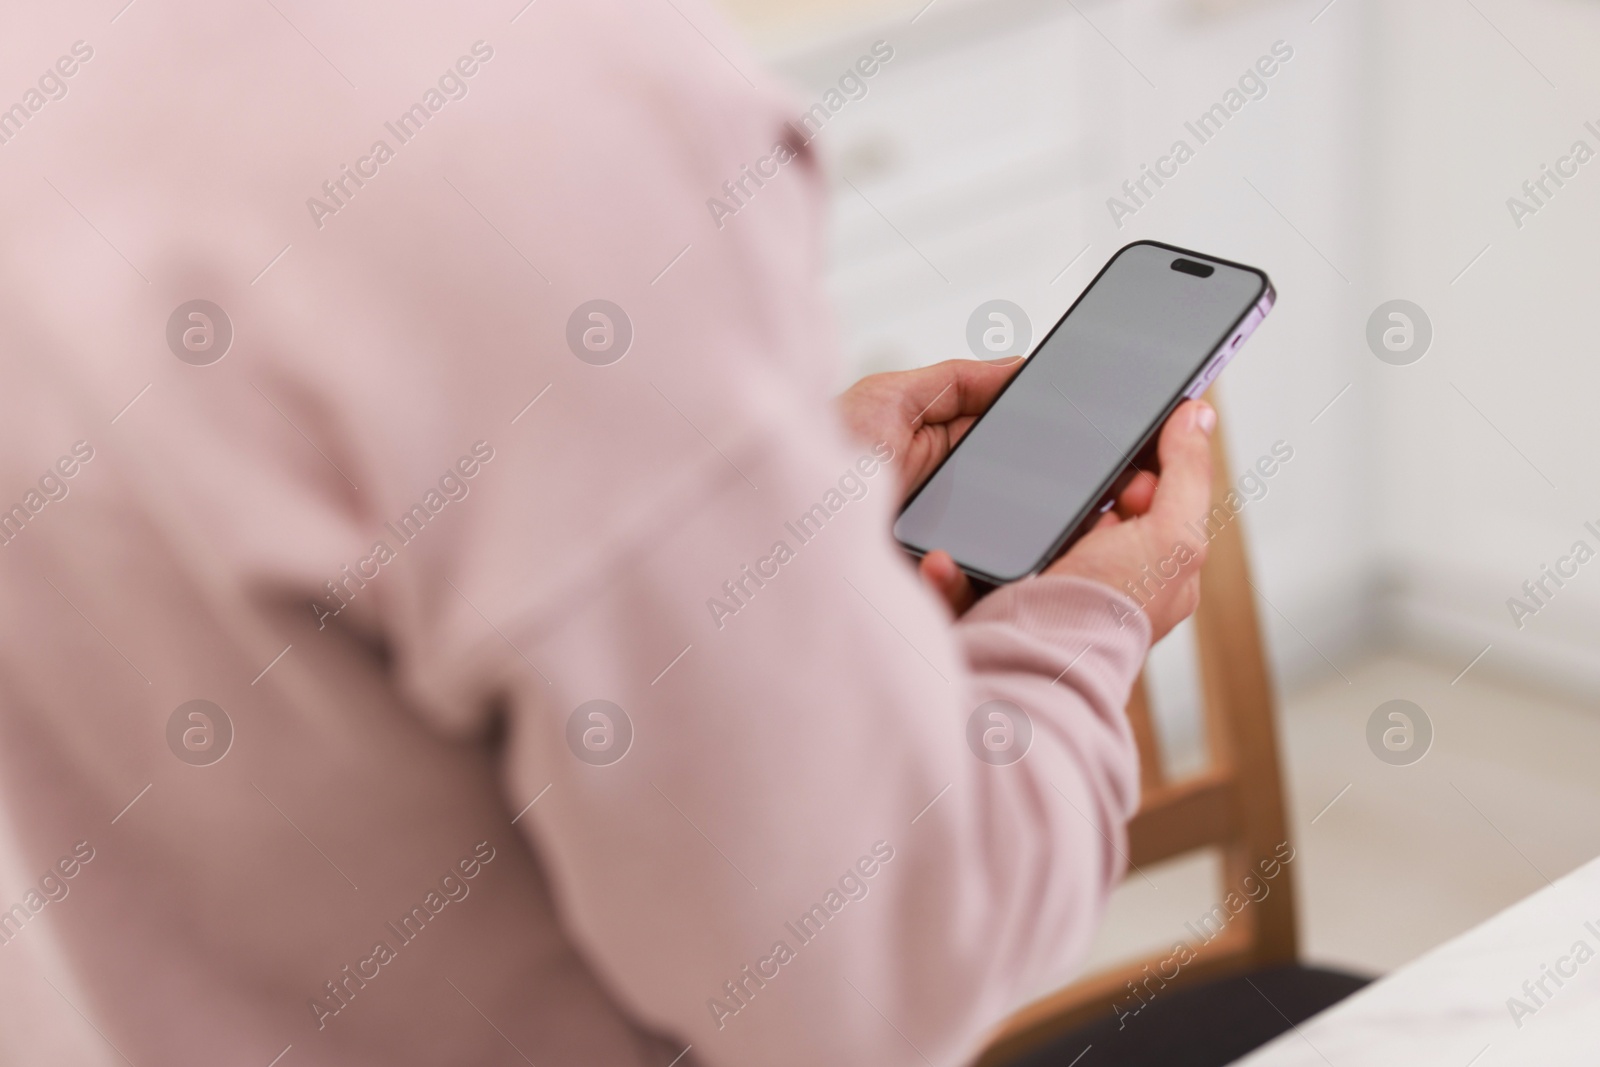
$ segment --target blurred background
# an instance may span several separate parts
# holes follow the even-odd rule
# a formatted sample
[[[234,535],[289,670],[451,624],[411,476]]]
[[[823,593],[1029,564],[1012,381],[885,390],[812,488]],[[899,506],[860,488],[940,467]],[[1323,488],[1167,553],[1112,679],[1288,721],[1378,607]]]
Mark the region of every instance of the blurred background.
[[[1224,375],[1218,390],[1235,476],[1281,440],[1294,454],[1243,515],[1279,701],[1305,957],[1375,974],[1397,967],[1600,853],[1600,557],[1531,601],[1522,588],[1582,542],[1600,552],[1600,427],[1593,415],[1600,374],[1594,315],[1600,291],[1600,157],[1600,4],[1561,0],[719,0],[759,53],[794,86],[797,118],[880,40],[894,54],[816,137],[832,181],[831,280],[848,367],[842,386],[862,374],[966,356],[966,322],[979,303],[999,297],[1022,306],[1040,337],[1119,246],[1148,237],[1266,268],[1280,292],[1277,308]],[[1202,857],[1153,870],[1118,893],[1094,963],[1168,945],[1217,899],[1215,858]],[[1180,630],[1153,657],[1154,698],[1169,763],[1201,762],[1191,637]],[[1413,700],[1433,723],[1432,750],[1411,766],[1386,765],[1366,745],[1366,720],[1381,702]],[[1411,301],[1431,328],[1432,340],[1386,363],[1368,342],[1368,319],[1390,300]],[[1173,176],[1132,200],[1123,189],[1182,138],[1194,151]],[[1216,103],[1242,102],[1203,144],[1188,127]],[[1263,56],[1274,74],[1241,85]]]

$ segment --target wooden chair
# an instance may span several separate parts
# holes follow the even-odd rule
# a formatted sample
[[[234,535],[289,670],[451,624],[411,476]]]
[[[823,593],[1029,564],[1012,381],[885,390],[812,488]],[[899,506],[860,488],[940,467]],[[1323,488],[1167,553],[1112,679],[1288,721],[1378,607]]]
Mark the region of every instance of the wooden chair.
[[[1127,710],[1138,744],[1142,775],[1142,806],[1129,827],[1129,859],[1139,868],[1205,848],[1219,849],[1223,860],[1218,900],[1250,873],[1260,877],[1258,863],[1273,857],[1287,835],[1271,688],[1268,680],[1240,521],[1237,515],[1215,534],[1201,579],[1202,597],[1195,619],[1209,764],[1203,771],[1179,780],[1167,780],[1141,677]],[[1242,909],[1212,941],[1193,947],[1196,957],[1161,987],[1162,991],[1296,961],[1297,943],[1292,863],[1280,868],[1266,897]],[[1130,983],[1139,988],[1169,952],[1097,973],[1023,1008],[1002,1025],[978,1065],[996,1067],[1080,1026],[1113,1017],[1112,1004],[1131,1001]],[[1219,506],[1230,485],[1220,425],[1211,440],[1215,475],[1213,506]]]

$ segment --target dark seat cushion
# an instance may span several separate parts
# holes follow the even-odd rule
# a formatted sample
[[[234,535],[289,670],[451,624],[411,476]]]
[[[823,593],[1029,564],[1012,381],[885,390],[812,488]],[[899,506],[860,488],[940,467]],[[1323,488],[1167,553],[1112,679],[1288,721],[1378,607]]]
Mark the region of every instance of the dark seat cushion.
[[[1155,996],[1137,1012],[1118,1017],[1109,1012],[1106,1021],[1080,1028],[1007,1066],[1013,1067],[1223,1067],[1368,984],[1369,979],[1326,969],[1292,965],[1257,971]]]

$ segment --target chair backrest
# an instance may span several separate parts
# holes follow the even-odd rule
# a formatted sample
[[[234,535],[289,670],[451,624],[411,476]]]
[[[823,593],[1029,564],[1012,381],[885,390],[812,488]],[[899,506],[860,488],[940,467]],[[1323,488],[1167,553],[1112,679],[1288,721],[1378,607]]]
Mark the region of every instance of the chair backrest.
[[[1178,781],[1167,779],[1142,677],[1133,692],[1127,711],[1138,743],[1142,775],[1141,809],[1129,826],[1129,858],[1138,868],[1209,847],[1221,851],[1222,882],[1217,902],[1263,881],[1263,863],[1272,874],[1268,893],[1218,923],[1220,934],[1184,938],[1194,957],[1176,964],[1170,951],[1095,974],[1023,1008],[1001,1026],[978,1065],[998,1067],[1032,1048],[1084,1024],[1114,1017],[1114,1004],[1131,1005],[1171,988],[1296,960],[1297,941],[1292,871],[1280,862],[1287,835],[1272,699],[1240,522],[1224,502],[1230,485],[1220,425],[1211,438],[1215,475],[1209,556],[1201,578],[1202,595],[1195,622],[1208,766]]]

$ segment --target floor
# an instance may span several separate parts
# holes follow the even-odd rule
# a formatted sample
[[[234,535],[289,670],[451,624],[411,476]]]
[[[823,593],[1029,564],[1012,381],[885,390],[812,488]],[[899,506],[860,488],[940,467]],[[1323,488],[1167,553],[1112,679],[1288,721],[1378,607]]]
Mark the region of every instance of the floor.
[[[1308,960],[1375,975],[1394,969],[1600,854],[1600,710],[1539,696],[1472,673],[1452,683],[1456,671],[1404,658],[1380,658],[1284,699],[1281,720],[1303,956]],[[1185,927],[1217,903],[1219,878],[1215,857],[1201,856],[1143,870],[1120,888],[1090,960],[1093,967],[1170,947]],[[1420,705],[1433,725],[1433,743],[1423,758],[1404,767],[1385,763],[1367,746],[1367,721],[1379,704],[1398,698]]]

